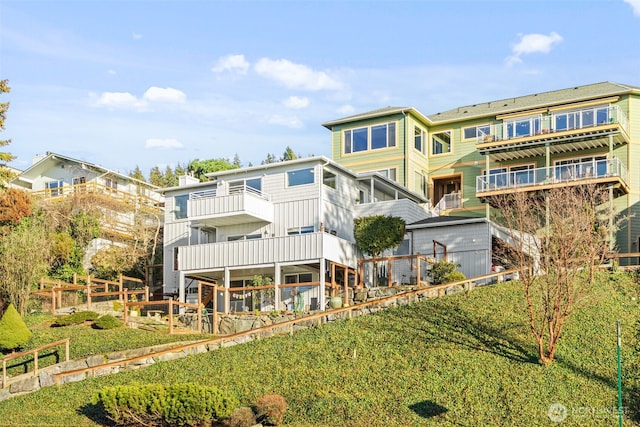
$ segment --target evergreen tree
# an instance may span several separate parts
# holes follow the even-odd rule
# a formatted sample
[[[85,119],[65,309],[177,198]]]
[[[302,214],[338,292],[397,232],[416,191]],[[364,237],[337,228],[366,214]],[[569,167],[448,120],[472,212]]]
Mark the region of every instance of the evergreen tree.
[[[296,155],[291,147],[287,146],[285,150],[281,159],[281,161],[285,161],[294,160],[298,158],[298,156]]]
[[[149,178],[149,183],[156,186],[161,187],[163,187],[164,182],[164,177],[158,166],[154,166],[150,171]]]
[[[0,351],[11,351],[21,347],[28,342],[32,334],[15,308],[13,304],[10,304],[0,320]]]
[[[170,187],[177,186],[178,184],[178,179],[173,170],[170,166],[165,167],[165,172],[163,178],[163,187]]]
[[[143,173],[139,167],[140,166],[136,165],[135,169],[129,173],[129,176],[140,181],[146,182],[146,180]]]
[[[241,167],[241,163],[239,155],[236,153],[233,160],[233,163],[232,163],[234,167],[239,168]]]

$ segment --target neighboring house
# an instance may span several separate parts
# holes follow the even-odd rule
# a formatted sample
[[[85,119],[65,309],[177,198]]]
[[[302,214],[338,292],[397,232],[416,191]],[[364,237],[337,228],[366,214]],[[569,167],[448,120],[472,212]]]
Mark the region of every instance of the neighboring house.
[[[353,218],[375,214],[399,216],[411,223],[430,217],[425,198],[378,174],[357,174],[324,157],[311,157],[208,174],[211,181],[202,183],[188,177],[181,177],[179,186],[165,189],[164,258],[165,293],[176,293],[181,301],[197,301],[197,280],[215,283],[226,290],[219,293],[217,310],[227,312],[291,309],[299,303],[307,309],[323,309],[326,305],[327,280],[332,274],[335,281],[351,281],[359,258],[353,236]],[[263,282],[263,277],[277,285],[277,291],[270,299],[250,300],[259,296],[254,292],[244,293],[243,289]]]
[[[640,212],[640,169],[633,167],[640,159],[640,87],[605,82],[554,91],[459,107],[452,110],[426,116],[414,109],[391,107],[328,122],[323,125],[332,131],[332,157],[334,161],[357,172],[380,171],[413,191],[428,197],[436,213],[489,218],[491,214],[491,196],[518,191],[535,192],[559,186],[571,186],[592,183],[609,189],[610,200],[622,221],[617,237],[617,249],[621,252],[637,252],[640,248],[640,223],[636,218]]]
[[[122,174],[88,162],[53,153],[35,156],[31,166],[22,172],[9,183],[10,187],[22,189],[32,194],[32,196],[54,202],[72,197],[84,198],[102,210],[102,229],[106,238],[94,240],[87,252],[87,259],[98,250],[113,243],[126,244],[128,240],[135,239],[140,219],[143,215],[145,223],[150,226],[161,220],[163,198],[157,187]]]

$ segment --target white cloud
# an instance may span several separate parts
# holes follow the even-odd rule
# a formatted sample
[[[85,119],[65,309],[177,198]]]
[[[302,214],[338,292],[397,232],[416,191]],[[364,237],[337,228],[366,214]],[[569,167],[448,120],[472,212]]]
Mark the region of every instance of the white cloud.
[[[97,104],[101,106],[105,106],[109,108],[126,109],[136,109],[140,110],[145,108],[146,104],[130,93],[126,92],[103,92],[97,100]]]
[[[513,55],[507,58],[507,63],[510,65],[523,62],[520,56],[533,53],[549,53],[553,45],[560,43],[564,38],[555,32],[552,32],[548,35],[534,33],[530,34],[520,35],[520,41],[512,47]]]
[[[623,0],[627,3],[632,7],[635,16],[640,16],[640,0]]]
[[[303,127],[303,122],[294,116],[273,115],[268,118],[268,123],[273,124],[279,125],[294,129],[298,129]]]
[[[132,33],[132,38],[135,40],[142,39],[142,34],[136,33]]]
[[[296,64],[286,59],[274,60],[267,58],[262,58],[255,64],[254,68],[257,73],[261,75],[276,81],[291,89],[302,89],[315,91],[320,90],[338,90],[343,87],[342,83],[324,72],[320,71],[315,71],[305,65],[300,64]]]
[[[152,102],[179,103],[184,103],[186,100],[186,94],[180,90],[169,88],[150,87],[143,96],[144,100]]]
[[[354,114],[356,110],[355,109],[352,105],[343,105],[337,110],[338,112],[339,113],[346,116]]]
[[[111,75],[115,75],[118,73],[114,70],[112,69],[108,69],[110,70],[107,70],[107,74]]]
[[[181,142],[176,139],[170,139],[148,138],[145,143],[145,148],[150,149],[167,149],[182,148],[185,146]]]
[[[306,97],[291,96],[285,100],[283,102],[286,107],[294,109],[300,109],[304,108],[308,106],[310,102],[308,98]]]
[[[250,65],[249,63],[241,53],[237,55],[228,55],[219,59],[216,64],[211,70],[216,73],[221,73],[225,71],[236,72],[243,75],[247,73],[249,69]]]

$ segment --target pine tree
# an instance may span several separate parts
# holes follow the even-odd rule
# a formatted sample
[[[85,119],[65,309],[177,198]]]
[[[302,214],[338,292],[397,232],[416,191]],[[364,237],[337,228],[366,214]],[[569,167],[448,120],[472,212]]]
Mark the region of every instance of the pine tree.
[[[156,186],[161,187],[163,187],[163,181],[164,177],[158,166],[154,166],[150,171],[149,178],[149,183]]]
[[[129,176],[140,181],[146,182],[146,180],[143,173],[138,165],[136,165],[135,169],[129,173]]]
[[[6,164],[16,158],[9,152],[0,152],[0,187],[3,187],[5,182],[13,178],[13,174]],[[9,107],[9,102],[0,103],[0,131],[5,129],[5,123],[6,113]],[[8,84],[8,80],[0,80],[0,95],[11,92]],[[0,148],[10,144],[11,140],[0,140]]]

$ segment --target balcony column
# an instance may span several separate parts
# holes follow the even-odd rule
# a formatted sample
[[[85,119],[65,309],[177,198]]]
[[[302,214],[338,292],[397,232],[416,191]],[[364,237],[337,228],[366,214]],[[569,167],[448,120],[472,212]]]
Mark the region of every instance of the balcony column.
[[[319,268],[320,273],[319,276],[320,287],[319,285],[319,303],[322,311],[324,311],[326,306],[325,291],[325,276],[326,262],[324,257],[319,260],[320,267]]]
[[[487,185],[487,188],[485,188],[485,191],[489,189],[488,185],[490,173],[490,156],[486,154],[485,159],[485,185]],[[490,218],[490,203],[486,202],[488,203],[485,203],[485,216],[488,221]]]
[[[225,267],[224,270],[224,286],[225,290],[224,295],[224,312],[225,314],[229,314],[230,308],[230,291],[229,293],[230,285],[230,271],[229,267]]]
[[[279,310],[281,297],[280,292],[279,285],[282,281],[281,276],[281,268],[280,263],[275,262],[274,281],[274,290],[275,294],[274,303],[274,310]]]
[[[545,143],[545,161],[546,175],[545,177],[548,181],[551,177],[551,168],[550,151],[550,147],[549,143]]]

